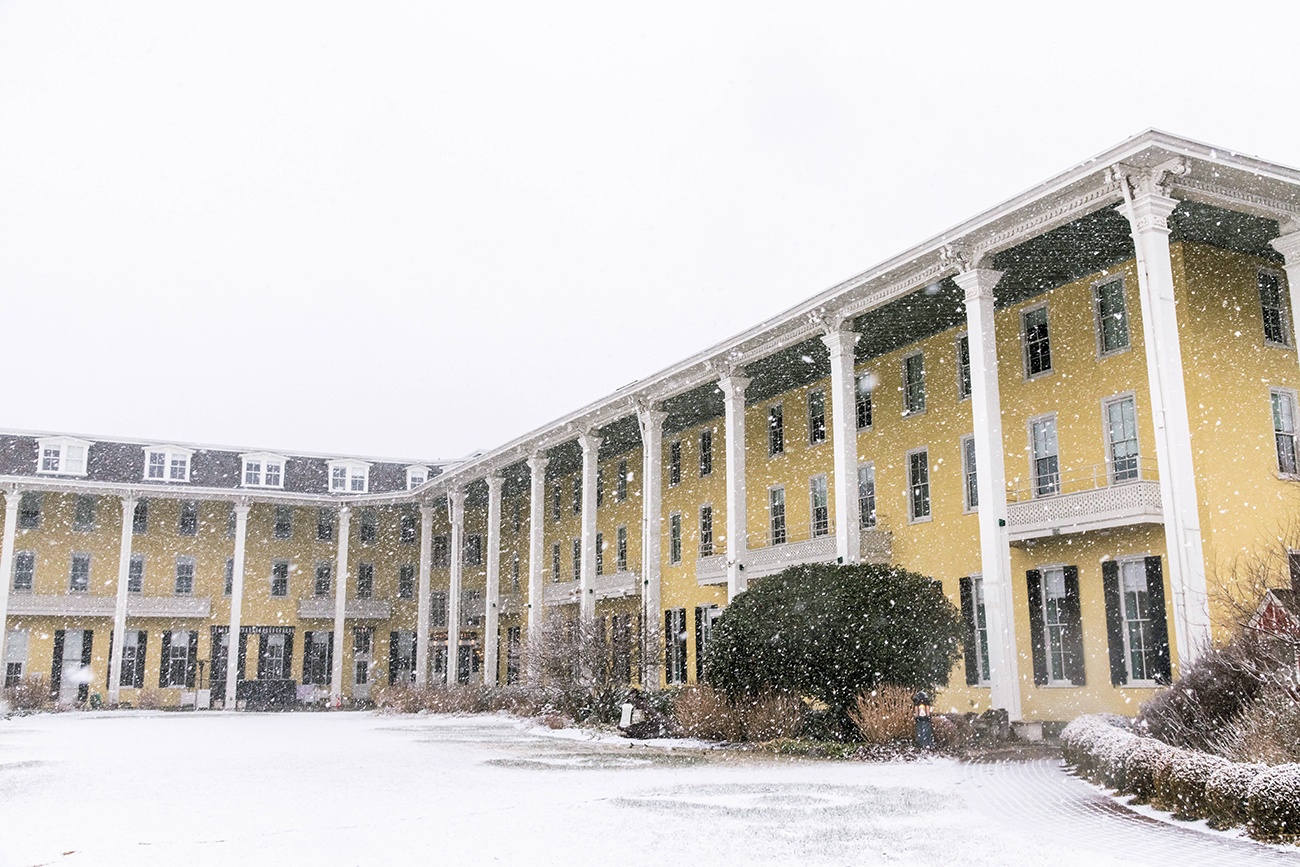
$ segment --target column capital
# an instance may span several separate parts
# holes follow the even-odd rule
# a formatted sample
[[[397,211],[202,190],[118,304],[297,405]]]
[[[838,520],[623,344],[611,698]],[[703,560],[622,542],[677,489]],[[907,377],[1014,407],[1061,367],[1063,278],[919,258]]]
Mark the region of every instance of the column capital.
[[[593,430],[586,430],[578,433],[577,439],[584,455],[597,453],[602,442],[602,438],[596,434]]]
[[[458,525],[463,524],[464,518],[464,503],[465,497],[464,490],[459,487],[454,487],[447,492],[447,502],[449,518],[453,525]]]
[[[246,518],[251,508],[251,503],[245,499],[232,501],[232,507],[237,516],[241,514]]]
[[[1283,256],[1284,262],[1287,266],[1300,265],[1300,223],[1289,223],[1282,226],[1283,234],[1268,243]]]
[[[120,500],[123,507],[124,511],[129,511],[133,510],[139,501],[139,497],[133,493],[121,497]]]
[[[433,504],[427,503],[421,503],[419,506],[419,510],[423,519],[428,520],[432,519],[436,512],[436,508]]]
[[[667,412],[663,410],[661,402],[644,400],[639,400],[637,404],[637,413],[638,421],[643,438],[649,429],[660,430],[667,416]]]
[[[743,399],[747,388],[753,382],[743,367],[736,365],[730,365],[723,369],[719,377],[718,384],[719,388],[723,393],[728,400]]]
[[[1177,157],[1150,168],[1141,168],[1118,164],[1111,169],[1114,180],[1118,182],[1125,201],[1118,209],[1129,221],[1134,232],[1152,229],[1168,233],[1167,219],[1180,202],[1171,196],[1171,179],[1185,175],[1190,171],[1187,160],[1182,157]]]
[[[1003,276],[1004,272],[986,268],[970,268],[959,271],[952,278],[963,291],[967,303],[985,299],[992,300],[994,296],[994,289]]]
[[[3,491],[7,508],[16,508],[20,502],[23,491],[17,488],[10,488]]]
[[[852,354],[860,338],[860,334],[847,328],[847,320],[841,320],[838,327],[833,328],[827,327],[826,331],[821,335],[821,339],[831,353],[832,358]]]
[[[490,494],[499,495],[503,487],[504,479],[500,474],[492,473],[484,478]]]
[[[538,452],[527,458],[526,463],[533,475],[544,474],[545,470],[549,463],[549,459],[544,453]]]
[[[338,513],[340,517],[345,517],[350,515],[351,511],[351,506],[346,503],[341,503],[338,508]]]

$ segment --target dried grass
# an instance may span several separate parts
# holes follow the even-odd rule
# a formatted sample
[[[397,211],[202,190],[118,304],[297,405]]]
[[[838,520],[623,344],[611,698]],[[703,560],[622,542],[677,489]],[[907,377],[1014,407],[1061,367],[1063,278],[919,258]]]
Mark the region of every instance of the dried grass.
[[[44,678],[40,675],[30,675],[20,679],[17,684],[4,690],[6,700],[11,708],[16,711],[28,712],[46,709],[52,704],[49,688]]]
[[[849,709],[848,716],[867,744],[877,745],[910,739],[914,732],[914,715],[911,690],[899,686],[885,685],[858,695],[854,707]]]
[[[697,684],[675,690],[672,698],[673,712],[678,728],[684,736],[717,741],[740,741],[744,736],[744,721],[742,712],[725,694],[705,684]]]

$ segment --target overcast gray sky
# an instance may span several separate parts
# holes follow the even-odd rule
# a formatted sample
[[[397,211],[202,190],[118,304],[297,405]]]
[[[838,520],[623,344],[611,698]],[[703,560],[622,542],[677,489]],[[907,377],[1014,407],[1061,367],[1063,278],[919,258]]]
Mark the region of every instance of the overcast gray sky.
[[[1294,4],[988,4],[890,4],[887,13],[848,3],[539,4],[63,2],[0,2],[0,285],[4,392],[0,426],[394,457],[450,458],[497,445],[724,338],[1150,126],[1299,166]]]

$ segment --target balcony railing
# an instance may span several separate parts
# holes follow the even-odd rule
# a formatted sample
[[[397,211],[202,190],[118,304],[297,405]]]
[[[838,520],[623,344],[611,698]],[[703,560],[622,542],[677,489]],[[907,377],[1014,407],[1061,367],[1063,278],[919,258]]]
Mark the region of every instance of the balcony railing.
[[[86,617],[99,617],[112,618],[115,613],[116,600],[114,596],[95,596],[79,594],[55,595],[37,595],[26,593],[10,593],[8,611],[10,615]],[[151,597],[131,595],[127,602],[127,615],[133,618],[208,618],[211,612],[211,603],[208,597],[178,596]]]
[[[1021,542],[1036,538],[1163,521],[1158,474],[1154,461],[1134,458],[1118,466],[1103,464],[1043,477],[1008,491],[1008,529],[1010,542]]]
[[[836,534],[813,535],[808,529],[794,533],[788,531],[777,538],[774,545],[772,533],[753,534],[749,537],[745,573],[748,579],[763,577],[796,565],[834,562],[837,556]],[[892,557],[892,534],[878,523],[875,527],[860,529],[859,555],[863,563],[888,563]],[[728,564],[726,554],[717,554],[710,557],[700,558],[696,564],[697,583],[702,586],[725,583],[727,579]]]
[[[595,576],[592,588],[593,594],[597,600],[626,597],[640,595],[641,589],[640,573],[629,570],[623,570],[614,573]],[[563,582],[555,582],[547,583],[544,588],[544,598],[546,606],[569,604],[577,604],[580,600],[580,583],[577,579]]]
[[[391,617],[392,606],[389,601],[380,599],[362,599],[350,598],[345,601],[345,618],[360,620],[382,620]],[[303,619],[333,619],[335,611],[335,600],[333,596],[300,599],[298,603],[298,616]]]

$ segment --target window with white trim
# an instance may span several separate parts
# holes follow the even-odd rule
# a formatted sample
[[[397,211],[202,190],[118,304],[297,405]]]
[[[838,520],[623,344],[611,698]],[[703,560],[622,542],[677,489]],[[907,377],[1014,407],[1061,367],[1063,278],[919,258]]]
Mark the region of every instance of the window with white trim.
[[[924,412],[926,404],[924,358],[921,351],[914,351],[903,358],[903,368],[904,416]]]
[[[272,567],[270,593],[271,597],[287,597],[289,592],[289,580],[290,564],[286,561],[274,561]]]
[[[669,477],[668,482],[670,487],[678,485],[681,481],[682,451],[682,443],[679,439],[670,443],[669,456]]]
[[[374,587],[374,567],[373,563],[363,563],[358,563],[355,596],[358,599],[368,599],[373,597]]]
[[[1065,634],[1071,627],[1070,618],[1067,613],[1066,588],[1064,567],[1047,567],[1041,571],[1044,637],[1049,683],[1071,684],[1067,671],[1067,650],[1065,644]]]
[[[931,514],[928,449],[921,449],[908,452],[908,474],[909,522],[930,520]]]
[[[616,502],[622,502],[626,500],[628,493],[628,487],[629,469],[627,459],[621,459],[618,464],[618,473],[615,485],[615,498]]]
[[[195,581],[195,562],[193,557],[181,555],[177,557],[174,590],[175,595],[193,595]]]
[[[562,566],[561,557],[561,544],[557,542],[552,544],[551,559],[551,565],[552,581],[556,583],[561,582],[563,577],[561,573]]]
[[[179,482],[189,482],[190,462],[193,450],[172,446],[151,446],[145,448],[145,464],[144,479],[150,481]]]
[[[88,591],[90,580],[91,555],[87,553],[74,553],[71,557],[69,584],[70,592],[82,593]]]
[[[1137,681],[1152,681],[1156,679],[1157,658],[1159,654],[1154,635],[1154,619],[1165,615],[1164,611],[1152,611],[1145,559],[1121,560],[1119,567],[1120,608],[1125,656],[1125,662],[1130,683]]]
[[[414,565],[407,564],[399,566],[398,585],[398,598],[405,599],[411,599],[415,597],[416,570]]]
[[[828,535],[830,530],[829,519],[829,506],[827,477],[823,474],[810,479],[810,495],[811,537],[819,537]]]
[[[972,389],[970,350],[968,334],[963,334],[958,337],[956,342],[957,380],[957,394],[959,400],[964,400],[970,397]]]
[[[370,464],[362,461],[340,459],[328,461],[330,484],[330,491],[334,493],[368,493],[368,484]]]
[[[197,536],[199,524],[198,504],[194,501],[181,501],[177,529],[178,535]]]
[[[88,453],[91,442],[69,437],[46,437],[38,439],[37,472],[41,474],[69,475],[86,476]]]
[[[80,532],[90,532],[96,530],[97,497],[90,495],[78,495],[75,500],[73,530]]]
[[[714,552],[713,533],[713,510],[711,505],[702,505],[700,509],[699,545],[698,556],[702,558],[712,556]]]
[[[282,456],[266,453],[252,453],[242,455],[242,482],[244,487],[271,488],[282,489],[284,484],[285,468],[286,459]]]
[[[325,561],[321,561],[316,564],[315,570],[313,590],[313,595],[317,597],[327,597],[330,595],[332,583],[332,563]]]
[[[626,526],[618,526],[616,536],[616,569],[619,571],[625,571],[628,567],[628,535]],[[516,554],[516,564],[519,561]]]
[[[808,393],[807,400],[809,435],[809,444],[813,445],[827,442],[826,405],[826,396],[824,390],[818,389]]]
[[[406,486],[408,490],[414,489],[426,483],[430,475],[429,467],[414,465],[406,467]]]
[[[874,464],[870,462],[858,466],[858,492],[860,523],[862,528],[874,528],[877,522],[876,509],[876,493]]]
[[[4,667],[3,688],[7,689],[19,686],[22,680],[28,657],[29,633],[27,629],[12,629],[7,632],[4,647]]]
[[[1022,336],[1025,368],[1026,376],[1030,378],[1051,372],[1052,364],[1048,323],[1048,311],[1046,305],[1041,305],[1022,312]]]
[[[13,590],[19,592],[28,592],[32,590],[34,585],[35,557],[34,551],[20,551],[15,553],[14,558],[12,586]]]
[[[961,444],[964,504],[966,511],[975,511],[979,506],[975,444],[974,435],[968,435],[961,438]]]
[[[786,521],[785,492],[783,487],[778,486],[769,489],[769,508],[770,544],[775,545],[784,544],[786,540]]]
[[[973,576],[971,580],[976,638],[975,653],[979,684],[986,685],[990,683],[991,679],[989,656],[989,640],[983,579],[979,576]]]
[[[711,476],[713,469],[713,429],[705,429],[700,432],[699,449],[699,474],[701,478]]]
[[[872,392],[875,379],[872,374],[863,372],[855,378],[855,405],[856,427],[859,431],[872,428],[872,417],[873,411]]]
[[[1056,417],[1052,415],[1030,421],[1031,465],[1033,481],[1033,492],[1035,497],[1051,496],[1060,492],[1060,472]]]
[[[595,538],[595,575],[603,575],[604,559],[604,540],[603,533],[597,532]]]
[[[1117,484],[1138,479],[1140,475],[1135,399],[1131,395],[1107,400],[1103,406],[1105,415],[1107,439],[1107,453],[1111,484]]]
[[[1278,472],[1285,475],[1297,475],[1300,471],[1297,460],[1296,425],[1296,396],[1294,391],[1274,388],[1270,390],[1270,398],[1273,422]]]
[[[775,456],[784,453],[783,404],[776,404],[769,407],[768,412],[768,440],[769,456]]]
[[[133,553],[129,562],[128,579],[128,593],[140,594],[143,590],[145,561],[145,555],[138,553]]]
[[[580,581],[582,568],[582,547],[580,538],[574,538],[572,541],[572,580],[576,581]]]
[[[21,494],[18,508],[17,525],[19,529],[37,529],[41,525],[43,509],[43,499],[41,492],[28,491]]]
[[[670,563],[680,563],[682,559],[682,523],[680,513],[675,512],[670,515],[669,528],[669,555]]]
[[[1282,276],[1277,272],[1267,269],[1260,269],[1257,273],[1257,280],[1260,298],[1265,343],[1288,348],[1291,343],[1291,327],[1289,306],[1283,288]]]
[[[1130,345],[1130,338],[1125,293],[1125,284],[1122,276],[1101,282],[1094,286],[1094,303],[1097,322],[1098,344],[1099,355],[1105,356],[1128,349]]]

